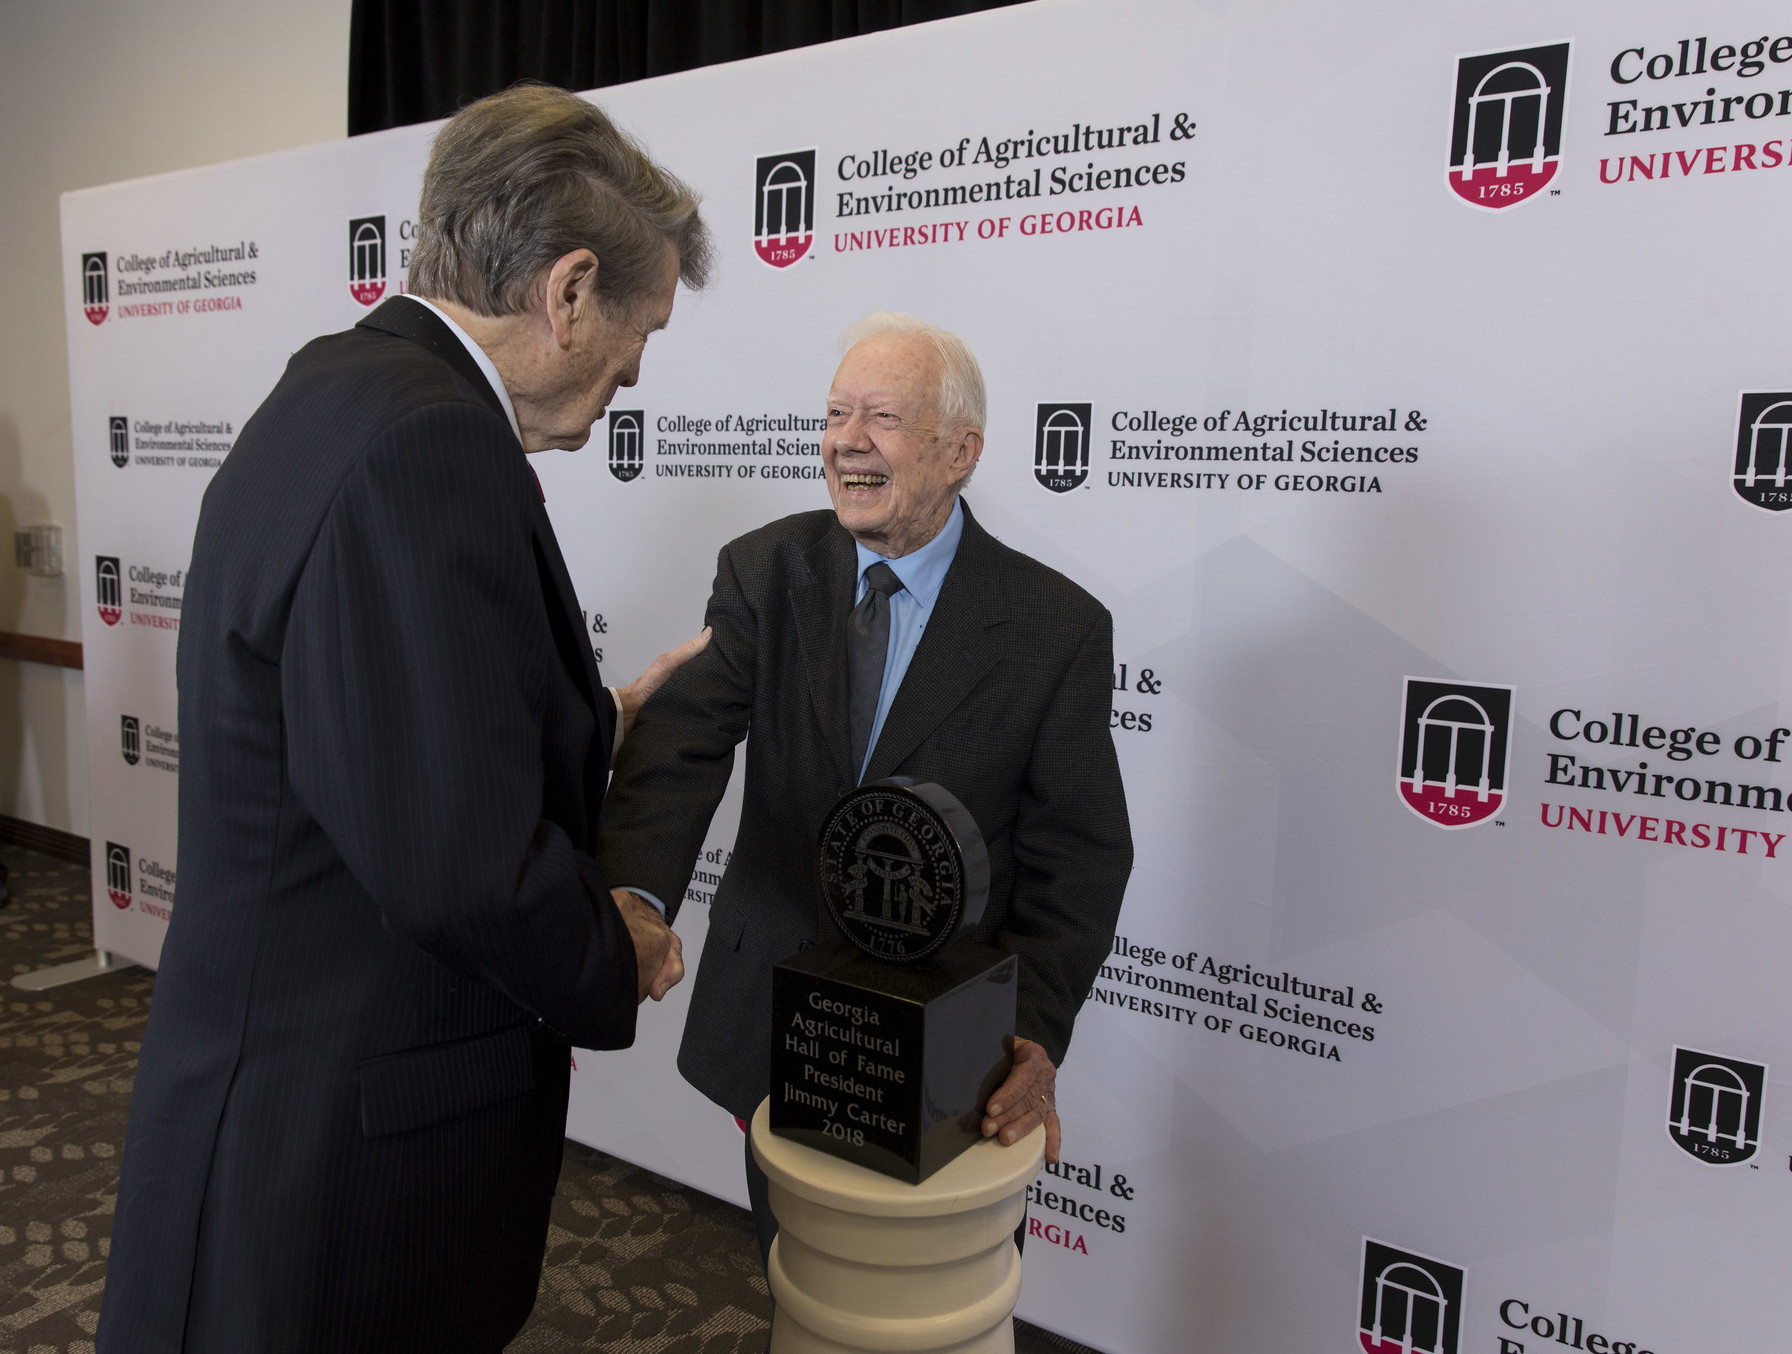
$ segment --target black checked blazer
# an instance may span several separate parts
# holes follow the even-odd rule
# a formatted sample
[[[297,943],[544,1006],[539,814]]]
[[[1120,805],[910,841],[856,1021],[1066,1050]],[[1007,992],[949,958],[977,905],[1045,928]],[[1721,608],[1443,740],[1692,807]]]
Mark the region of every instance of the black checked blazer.
[[[601,855],[607,877],[679,904],[731,770],[736,744],[748,738],[742,824],[713,907],[678,1061],[686,1080],[734,1115],[747,1118],[769,1090],[771,966],[831,929],[816,891],[814,850],[826,812],[858,779],[849,751],[846,632],[858,574],[854,542],[829,510],[776,521],[723,547],[706,616],[713,640],[645,704],[621,752],[605,810]],[[943,785],[966,805],[989,843],[990,902],[975,937],[1021,957],[1018,1028],[1062,1062],[1076,1017],[1110,945],[1133,855],[1124,794],[1111,737],[1112,627],[1108,611],[1068,578],[996,541],[969,515],[961,542],[872,754],[866,780],[900,774]]]
[[[295,355],[207,489],[194,543],[177,656],[182,743],[177,893],[131,1107],[98,1347],[107,1354],[498,1351],[525,1321],[534,1299],[563,1141],[570,1043],[608,1049],[632,1042],[636,1005],[634,949],[593,854],[614,718],[539,491],[495,395],[457,338],[425,306],[390,300],[352,331],[315,340]]]

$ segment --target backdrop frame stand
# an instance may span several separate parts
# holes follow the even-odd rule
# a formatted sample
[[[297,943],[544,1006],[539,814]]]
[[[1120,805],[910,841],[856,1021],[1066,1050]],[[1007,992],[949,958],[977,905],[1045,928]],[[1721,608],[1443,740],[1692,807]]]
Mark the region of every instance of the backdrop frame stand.
[[[10,982],[15,988],[26,991],[43,991],[105,974],[123,971],[137,966],[134,961],[119,958],[109,951],[97,948],[91,957],[81,959],[15,976]]]

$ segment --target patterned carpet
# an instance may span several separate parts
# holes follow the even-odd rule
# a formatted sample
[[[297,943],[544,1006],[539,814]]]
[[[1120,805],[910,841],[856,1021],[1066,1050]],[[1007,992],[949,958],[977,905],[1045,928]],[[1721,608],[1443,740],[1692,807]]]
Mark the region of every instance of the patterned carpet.
[[[126,1111],[154,978],[142,969],[128,969],[37,994],[0,985],[0,1354],[93,1354]],[[747,1214],[740,1209],[569,1141],[551,1223],[541,1289],[530,1322],[509,1347],[516,1354],[602,1349],[617,1354],[757,1354],[765,1345],[770,1305]],[[0,846],[0,858],[11,870],[12,903],[0,910],[0,979],[91,954],[89,879],[84,869],[12,846]],[[1016,1322],[1016,1354],[1075,1354],[1084,1347]]]

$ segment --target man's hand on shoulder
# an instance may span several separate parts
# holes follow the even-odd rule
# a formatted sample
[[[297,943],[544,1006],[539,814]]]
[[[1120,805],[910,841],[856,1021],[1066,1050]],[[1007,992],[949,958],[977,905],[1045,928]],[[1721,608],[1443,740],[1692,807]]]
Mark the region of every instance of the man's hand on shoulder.
[[[671,650],[660,655],[631,683],[616,690],[621,712],[624,734],[630,730],[641,706],[680,666],[708,646],[711,635],[710,627],[706,627],[700,633]]]
[[[628,889],[612,889],[612,897],[628,928],[636,950],[638,982],[638,1003],[650,996],[658,1001],[683,978],[682,942],[653,906]]]
[[[1056,1068],[1042,1045],[1016,1036],[1011,1070],[1008,1076],[991,1096],[981,1128],[984,1137],[999,1135],[1004,1146],[1019,1141],[1043,1122],[1046,1129],[1045,1155],[1053,1165],[1059,1162],[1061,1133],[1055,1102]]]

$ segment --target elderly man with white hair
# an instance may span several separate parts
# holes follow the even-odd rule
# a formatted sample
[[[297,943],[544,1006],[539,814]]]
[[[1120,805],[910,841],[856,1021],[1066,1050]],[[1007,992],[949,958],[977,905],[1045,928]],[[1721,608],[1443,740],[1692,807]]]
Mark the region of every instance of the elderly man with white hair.
[[[1111,735],[1112,629],[1110,614],[1075,582],[992,538],[960,496],[984,449],[985,391],[977,360],[958,336],[905,315],[878,312],[851,328],[829,392],[822,458],[833,509],[788,516],[723,547],[706,618],[714,639],[646,704],[620,758],[606,803],[601,858],[609,880],[677,909],[730,774],[736,745],[749,735],[742,820],[730,863],[715,895],[678,1064],[685,1078],[741,1121],[769,1091],[772,965],[823,935],[814,875],[814,848],[828,809],[854,785],[899,775],[941,784],[964,803],[988,841],[990,900],[973,938],[1020,957],[1017,1034],[1011,1073],[987,1103],[983,1133],[1012,1143],[1044,1122],[1050,1160],[1060,1151],[1054,1084],[1077,1014],[1109,949],[1132,857],[1127,811]],[[749,1150],[746,1170],[763,1254],[776,1234],[764,1183]]]

